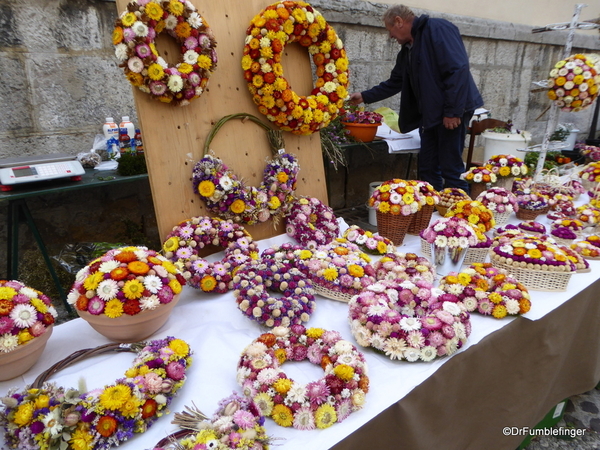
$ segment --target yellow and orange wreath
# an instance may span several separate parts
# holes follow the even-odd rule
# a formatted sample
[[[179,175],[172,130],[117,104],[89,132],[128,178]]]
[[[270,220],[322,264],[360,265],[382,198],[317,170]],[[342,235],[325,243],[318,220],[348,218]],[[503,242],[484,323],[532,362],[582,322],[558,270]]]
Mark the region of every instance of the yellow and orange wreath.
[[[335,31],[326,21],[323,16],[308,3],[301,1],[282,1],[270,5],[253,18],[247,32],[242,63],[245,78],[252,97],[260,112],[281,129],[300,135],[308,135],[325,127],[336,117],[347,95],[348,77],[348,61],[343,43]],[[285,46],[296,41],[303,47],[307,47],[316,67],[316,81],[310,96],[300,96],[294,92],[283,74],[281,58]]]

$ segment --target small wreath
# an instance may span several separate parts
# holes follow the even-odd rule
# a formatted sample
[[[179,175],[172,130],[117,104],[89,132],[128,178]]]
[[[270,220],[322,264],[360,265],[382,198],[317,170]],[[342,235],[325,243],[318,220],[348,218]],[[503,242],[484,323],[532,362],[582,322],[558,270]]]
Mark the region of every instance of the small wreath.
[[[234,295],[239,308],[245,315],[261,324],[270,328],[277,326],[289,327],[290,325],[301,324],[308,321],[315,308],[314,292],[312,288],[312,283],[305,274],[290,264],[275,260],[264,260],[260,263],[244,265],[236,273],[233,281],[235,290]],[[269,295],[268,290],[281,293],[281,297],[273,297]]]
[[[205,292],[224,293],[232,289],[233,274],[238,267],[253,260],[258,258],[258,247],[248,232],[241,225],[214,217],[199,216],[182,222],[172,229],[163,245],[164,256],[174,262],[176,266],[180,268],[189,285]],[[204,248],[211,245],[224,247],[225,255],[222,260],[215,262],[209,262],[199,256],[199,252]]]
[[[250,225],[266,221],[272,218],[276,220],[285,215],[294,199],[293,194],[295,190],[299,166],[296,157],[285,152],[282,148],[284,144],[280,134],[276,133],[254,116],[247,114],[234,114],[223,118],[215,125],[207,139],[204,148],[204,157],[194,165],[192,181],[194,192],[198,193],[210,212],[224,219],[228,219]],[[268,162],[263,174],[263,180],[259,188],[248,186],[241,180],[225,165],[221,159],[209,153],[209,146],[219,129],[230,119],[249,119],[264,128],[267,132],[272,149],[277,153],[274,159]]]
[[[343,340],[338,331],[329,331],[319,328],[306,328],[301,325],[294,325],[290,328],[276,327],[270,332],[261,335],[243,351],[238,366],[237,379],[247,397],[251,398],[264,416],[272,418],[278,425],[302,430],[323,429],[346,419],[349,414],[362,408],[369,385],[365,358],[350,342]],[[312,363],[321,366],[325,372],[325,376],[304,386],[289,378],[280,367],[285,361],[303,361],[307,359]]]
[[[407,281],[400,282],[381,281],[369,286],[349,302],[349,318],[352,333],[359,345],[373,348],[386,354],[389,358],[413,362],[418,360],[429,361],[441,356],[453,354],[465,344],[471,331],[470,315],[455,296],[443,294],[430,283],[422,280],[413,282]]]
[[[30,385],[20,392],[14,387],[2,400],[4,407],[0,412],[0,422],[5,430],[5,436],[8,446],[15,448],[67,448],[93,450],[106,449],[128,440],[135,433],[144,432],[160,417],[166,413],[174,395],[184,384],[187,369],[191,363],[191,350],[185,341],[170,336],[164,339],[132,344],[107,344],[96,348],[81,350],[60,361],[44,372]],[[131,352],[136,354],[133,366],[125,372],[125,376],[106,386],[100,391],[80,392],[75,389],[67,389],[46,381],[51,375],[76,362],[92,356],[109,352]]]
[[[217,62],[216,44],[212,31],[204,19],[189,1],[181,0],[134,0],[127,5],[127,10],[121,13],[116,22],[112,37],[116,56],[130,83],[156,100],[181,106],[187,105],[192,100],[200,96],[208,83],[210,72],[215,71]],[[182,53],[180,62],[173,67],[169,67],[167,63],[159,54],[155,45],[155,38],[164,30],[177,41]]]
[[[298,241],[303,246],[314,249],[319,245],[324,245],[338,237],[340,231],[336,216],[331,208],[323,203],[319,199],[312,197],[302,197],[293,203],[286,217],[286,233],[291,237]]]
[[[302,1],[285,1],[271,4],[253,18],[247,33],[241,65],[252,97],[260,112],[284,131],[288,131],[299,135],[308,135],[325,127],[337,116],[348,93],[348,61],[342,41],[320,13],[307,3]],[[284,76],[281,59],[285,46],[297,41],[302,47],[307,47],[316,67],[316,81],[310,96],[300,96],[295,93]]]

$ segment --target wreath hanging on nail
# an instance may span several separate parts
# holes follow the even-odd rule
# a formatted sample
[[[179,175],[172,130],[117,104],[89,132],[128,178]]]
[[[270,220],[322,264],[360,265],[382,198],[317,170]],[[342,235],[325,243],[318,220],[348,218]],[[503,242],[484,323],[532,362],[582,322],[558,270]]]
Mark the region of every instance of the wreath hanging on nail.
[[[153,98],[162,102],[183,106],[201,95],[208,83],[210,73],[216,69],[217,62],[216,43],[213,33],[206,21],[189,1],[181,0],[132,0],[116,21],[112,37],[116,56],[130,83]],[[179,62],[174,66],[170,66],[160,55],[155,44],[156,37],[164,31],[175,39],[181,50]]]
[[[337,115],[347,95],[348,79],[348,61],[343,43],[335,31],[327,22],[323,16],[308,3],[301,1],[282,1],[268,6],[253,18],[247,32],[241,65],[253,100],[260,112],[281,129],[300,135],[309,135],[327,126]],[[316,68],[316,81],[310,96],[301,96],[296,94],[284,76],[281,59],[285,46],[295,42],[308,49]]]
[[[296,157],[283,150],[284,143],[280,131],[271,129],[256,117],[245,113],[227,115],[217,122],[209,134],[204,147],[204,157],[194,165],[192,179],[193,189],[201,198],[210,212],[223,219],[244,224],[251,225],[273,219],[275,223],[287,213],[293,201],[299,165]],[[209,150],[210,143],[220,128],[230,119],[249,119],[265,129],[275,156],[266,163],[261,184],[258,188],[246,185],[224,162]]]

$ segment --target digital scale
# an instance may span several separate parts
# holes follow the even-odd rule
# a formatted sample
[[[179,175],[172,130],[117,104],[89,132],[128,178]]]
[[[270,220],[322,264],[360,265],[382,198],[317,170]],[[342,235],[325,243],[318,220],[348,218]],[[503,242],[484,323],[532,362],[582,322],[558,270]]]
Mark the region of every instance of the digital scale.
[[[67,154],[45,154],[47,155],[17,157],[0,159],[0,189],[3,191],[10,191],[16,185],[33,182],[64,178],[70,178],[74,181],[79,181],[85,172],[84,168],[75,156]]]

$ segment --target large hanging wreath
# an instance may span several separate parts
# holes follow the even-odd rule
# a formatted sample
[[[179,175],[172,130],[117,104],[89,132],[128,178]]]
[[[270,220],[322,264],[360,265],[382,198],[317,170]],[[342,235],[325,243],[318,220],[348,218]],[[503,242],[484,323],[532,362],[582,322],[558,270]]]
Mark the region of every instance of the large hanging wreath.
[[[213,34],[206,21],[189,1],[181,0],[134,0],[127,5],[127,10],[121,13],[116,22],[112,37],[116,56],[120,62],[129,81],[143,92],[148,93],[157,100],[182,106],[201,95],[208,82],[210,72],[214,71],[217,63],[216,44]],[[176,40],[181,49],[181,59],[174,67],[170,67],[157,51],[155,44],[156,36],[165,31]]]
[[[309,4],[302,1],[285,1],[271,4],[253,18],[247,31],[242,66],[249,90],[260,112],[283,130],[302,135],[307,135],[326,127],[337,115],[347,94],[348,78],[348,61],[342,41],[320,13]],[[296,41],[303,47],[307,47],[316,67],[316,81],[310,96],[300,96],[294,92],[283,74],[281,58],[285,46]]]

